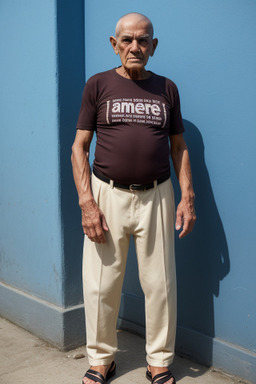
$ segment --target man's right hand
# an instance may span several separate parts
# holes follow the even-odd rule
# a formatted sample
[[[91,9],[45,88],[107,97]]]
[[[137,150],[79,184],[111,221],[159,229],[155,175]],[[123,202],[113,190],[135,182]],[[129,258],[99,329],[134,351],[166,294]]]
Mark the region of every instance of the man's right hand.
[[[82,224],[83,230],[90,240],[97,243],[105,243],[106,239],[104,231],[108,231],[108,228],[105,217],[102,212],[97,205],[94,199],[86,201],[81,207],[82,213]]]
[[[78,194],[80,207],[82,211],[82,224],[83,230],[90,240],[97,243],[106,243],[105,231],[108,231],[108,227],[104,216],[93,198],[90,182],[89,148],[93,135],[93,131],[81,130],[77,130],[75,140],[73,145],[71,158],[74,178]]]

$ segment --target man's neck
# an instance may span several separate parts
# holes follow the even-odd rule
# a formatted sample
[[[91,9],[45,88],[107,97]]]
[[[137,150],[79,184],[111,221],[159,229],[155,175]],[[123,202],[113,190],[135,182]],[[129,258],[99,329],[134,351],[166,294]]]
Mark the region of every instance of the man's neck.
[[[127,70],[122,66],[117,68],[116,67],[116,72],[123,77],[124,77],[131,80],[143,80],[148,79],[151,75],[152,74],[144,69],[142,71],[134,70]]]

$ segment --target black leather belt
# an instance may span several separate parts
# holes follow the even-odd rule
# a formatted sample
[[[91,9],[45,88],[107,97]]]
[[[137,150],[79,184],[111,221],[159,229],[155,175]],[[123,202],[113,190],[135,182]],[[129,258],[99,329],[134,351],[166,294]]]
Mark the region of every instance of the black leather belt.
[[[154,188],[154,182],[153,182],[146,184],[133,184],[129,185],[117,183],[118,182],[113,181],[113,187],[124,189],[132,191],[143,191],[148,190],[152,188]],[[110,179],[103,175],[93,168],[93,172],[96,177],[105,182],[109,184],[111,183],[111,179]],[[168,174],[166,174],[160,178],[156,180],[157,184],[158,185],[162,183],[167,180],[170,176],[169,171]]]

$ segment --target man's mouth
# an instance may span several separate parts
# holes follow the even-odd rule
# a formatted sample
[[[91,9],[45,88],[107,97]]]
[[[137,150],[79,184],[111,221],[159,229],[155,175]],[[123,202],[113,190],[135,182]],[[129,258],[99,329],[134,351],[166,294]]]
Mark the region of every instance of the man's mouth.
[[[132,57],[127,59],[130,61],[141,61],[142,59],[143,58],[136,57]]]

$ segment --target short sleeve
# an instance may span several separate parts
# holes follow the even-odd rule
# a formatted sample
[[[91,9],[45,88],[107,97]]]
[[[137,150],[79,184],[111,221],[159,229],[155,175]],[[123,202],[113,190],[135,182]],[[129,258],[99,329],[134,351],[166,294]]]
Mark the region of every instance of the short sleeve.
[[[178,90],[176,85],[173,83],[171,100],[172,98],[172,107],[171,109],[170,120],[169,135],[179,134],[184,132],[185,131],[182,119],[181,111],[180,106],[180,99]]]
[[[92,78],[90,78],[87,82],[84,88],[82,97],[82,101],[78,119],[76,128],[82,130],[96,131],[97,111],[97,86],[96,81]]]

